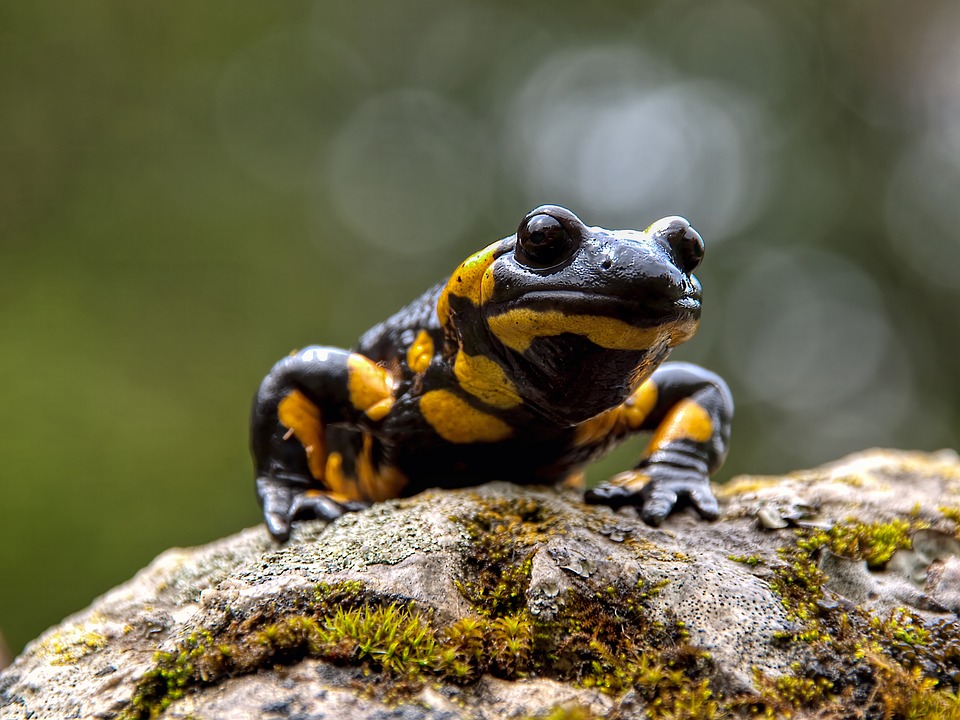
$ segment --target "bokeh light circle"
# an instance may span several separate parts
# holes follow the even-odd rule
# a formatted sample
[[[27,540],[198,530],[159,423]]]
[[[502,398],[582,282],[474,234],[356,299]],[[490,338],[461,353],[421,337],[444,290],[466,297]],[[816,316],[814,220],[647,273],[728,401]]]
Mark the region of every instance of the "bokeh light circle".
[[[491,185],[491,163],[481,127],[460,107],[434,93],[416,89],[402,89],[374,97],[355,111],[332,141],[324,169],[326,183],[321,192],[328,196],[341,221],[363,240],[380,249],[401,254],[417,254],[456,242],[471,226],[487,202]]]
[[[820,411],[839,406],[876,383],[882,362],[892,344],[892,333],[877,286],[862,270],[843,258],[821,250],[759,250],[732,285],[725,289],[727,327],[724,337],[724,352],[739,384],[751,398],[794,411]]]

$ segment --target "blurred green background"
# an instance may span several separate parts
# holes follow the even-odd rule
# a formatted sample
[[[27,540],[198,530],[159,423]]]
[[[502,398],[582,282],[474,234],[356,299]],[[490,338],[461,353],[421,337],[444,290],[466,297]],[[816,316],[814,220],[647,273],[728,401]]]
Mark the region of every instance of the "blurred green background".
[[[527,209],[544,202],[567,204],[591,225],[639,228],[668,213],[688,216],[706,238],[705,309],[700,336],[674,356],[703,363],[727,377],[739,402],[733,449],[724,474],[784,472],[874,445],[930,449],[957,445],[960,272],[960,6],[950,0],[912,3],[742,0],[585,3],[416,0],[404,3],[89,2],[0,3],[0,629],[13,649],[128,576],[169,546],[203,543],[259,521],[245,441],[251,392],[275,359],[311,341],[344,346],[455,267],[468,253],[512,232]]]

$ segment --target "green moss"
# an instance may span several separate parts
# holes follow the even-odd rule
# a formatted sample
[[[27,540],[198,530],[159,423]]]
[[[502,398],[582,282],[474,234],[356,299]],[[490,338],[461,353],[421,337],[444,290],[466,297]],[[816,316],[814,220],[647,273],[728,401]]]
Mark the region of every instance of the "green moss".
[[[525,607],[534,555],[548,540],[564,532],[563,521],[547,508],[530,499],[521,503],[477,498],[481,508],[473,515],[458,519],[472,541],[464,577],[457,585],[480,617],[454,633],[469,637],[474,656],[482,643],[486,657],[473,667],[475,672],[483,668],[502,677],[512,678],[530,675],[549,677],[614,694],[639,687],[653,708],[654,718],[684,706],[709,707],[707,674],[710,666],[706,654],[686,644],[687,632],[679,622],[665,627],[652,622],[647,611],[647,602],[662,590],[667,581],[649,582],[642,580],[633,588],[610,584],[594,587],[583,577],[575,581],[578,586],[557,597],[556,612],[549,617],[531,615]],[[464,652],[447,662],[465,662],[471,652]],[[461,667],[460,676],[470,677],[471,673]]]
[[[553,536],[564,532],[555,513],[544,504],[533,498],[489,498],[475,495],[474,499],[481,509],[469,516],[454,518],[463,525],[475,543],[480,545],[488,558],[493,561],[504,560],[514,556],[516,552],[544,543]]]
[[[797,708],[819,704],[830,697],[829,692],[833,687],[832,682],[824,678],[809,678],[787,675],[777,678],[775,684],[779,698]]]
[[[885,620],[877,617],[871,617],[870,622],[876,638],[887,645],[907,646],[913,648],[924,647],[929,641],[931,633],[924,627],[920,618],[904,609],[900,608],[891,612],[889,617]]]
[[[491,661],[491,669],[494,673],[503,677],[522,677],[532,665],[533,635],[533,625],[529,613],[524,611],[510,616],[499,617],[490,623],[488,635],[488,643]]]
[[[921,668],[906,669],[897,663],[880,656],[872,656],[870,662],[875,671],[876,682],[876,695],[884,711],[883,717],[907,720],[960,720],[960,695],[942,688],[935,679],[925,676]]]
[[[648,715],[652,720],[682,718],[689,720],[712,720],[717,717],[719,710],[719,704],[714,698],[714,692],[710,689],[708,680],[703,679],[695,683],[690,683],[685,681],[671,692],[663,693],[653,701],[647,711]]]
[[[657,596],[666,586],[670,584],[670,578],[665,578],[649,583],[641,577],[637,582],[637,589],[639,593],[638,598],[643,601],[645,601]]]
[[[804,642],[811,642],[822,638],[824,630],[820,621],[821,606],[824,596],[823,587],[828,577],[818,568],[812,552],[803,549],[798,545],[778,549],[778,554],[783,563],[774,567],[771,587],[780,597],[791,619],[797,623],[797,629],[788,637]]]
[[[552,534],[563,533],[555,514],[534,499],[511,500],[491,499],[475,496],[481,510],[467,517],[455,518],[464,528],[471,540],[471,552],[468,558],[466,573],[469,577],[456,582],[461,592],[481,615],[495,617],[515,613],[526,607],[525,596],[528,587],[534,552],[533,548],[546,542]]]
[[[474,580],[457,580],[456,586],[477,612],[485,616],[496,617],[516,612],[526,606],[525,597],[529,585],[533,552],[514,561],[495,565],[479,564]]]
[[[908,670],[921,670],[925,676],[936,681],[940,687],[956,690],[960,685],[960,625],[956,618],[943,618],[926,622],[920,617],[904,609],[893,610],[886,619],[871,617],[868,630],[869,640],[864,646],[864,653],[873,656],[886,656]]]
[[[341,608],[332,614],[317,617],[301,615],[286,616],[247,634],[225,641],[205,633],[187,638],[177,653],[157,653],[157,667],[145,676],[130,707],[122,717],[133,718],[156,717],[190,687],[217,682],[225,677],[247,674],[278,663],[288,664],[306,657],[320,658],[333,662],[363,665],[398,680],[416,681],[441,670],[439,637],[427,618],[410,607],[390,604],[352,609]]]
[[[478,617],[468,616],[458,620],[443,632],[443,645],[438,655],[438,669],[452,682],[466,682],[476,679],[484,663],[486,655],[486,639],[488,631],[488,620]]]
[[[532,618],[535,646],[533,671],[613,694],[633,688],[648,662],[678,669],[695,669],[702,675],[707,669],[706,663],[698,664],[706,656],[685,644],[685,629],[677,623],[668,628],[651,621],[646,611],[641,589],[623,590],[614,598],[605,593],[583,595],[570,591],[561,596],[560,609],[553,618]]]
[[[896,519],[886,522],[864,523],[853,520],[837,524],[827,531],[820,530],[806,531],[798,542],[798,548],[811,552],[825,547],[836,554],[851,558],[865,560],[870,567],[878,567],[887,562],[898,549],[910,549],[912,544],[911,535],[917,530],[929,527],[928,523]]]
[[[182,697],[187,687],[195,683],[195,662],[207,649],[211,641],[210,635],[205,634],[191,636],[184,641],[179,651],[174,653],[158,652],[155,656],[156,667],[147,673],[141,680],[129,707],[120,715],[120,719],[131,718],[153,718],[158,716],[174,701]]]
[[[755,684],[759,687],[763,706],[779,715],[788,715],[795,709],[821,707],[836,697],[831,693],[834,683],[824,677],[809,677],[809,670],[801,668],[800,663],[794,663],[790,672],[773,679],[767,677],[758,671],[755,672]]]
[[[778,593],[796,627],[780,641],[803,643],[814,660],[775,680],[758,676],[759,695],[751,700],[753,711],[779,717],[801,708],[828,715],[854,714],[858,716],[892,718],[947,718],[958,712],[954,695],[960,682],[960,633],[955,619],[926,622],[919,616],[901,608],[882,618],[861,608],[841,604],[823,589],[827,578],[819,569],[817,560],[824,549],[864,561],[876,568],[888,560],[897,549],[910,547],[911,534],[926,524],[915,521],[896,520],[883,523],[862,523],[850,520],[830,530],[800,530],[795,536],[795,542],[778,550],[782,563],[772,568],[771,586]]]
[[[196,633],[183,640],[174,652],[159,652],[154,656],[155,667],[142,678],[129,705],[119,716],[123,719],[156,717],[191,687],[218,682],[227,676],[245,674],[276,663],[290,663],[319,651],[320,645],[315,642],[328,623],[335,619],[337,611],[362,611],[362,583],[348,582],[335,585],[319,585],[312,601],[303,607],[293,606],[283,614],[275,608],[269,608],[241,621],[236,622],[215,636],[208,631]],[[329,643],[321,647],[330,660],[339,661],[349,658],[354,650],[347,642],[341,645]]]
[[[762,558],[756,555],[744,556],[746,555],[728,555],[728,559],[732,561],[744,564],[753,567],[765,564]]]
[[[47,653],[51,655],[50,663],[54,665],[72,665],[85,656],[103,649],[107,643],[107,637],[99,631],[89,629],[87,623],[68,627],[55,633],[43,641],[38,649],[38,653]]]
[[[944,517],[960,525],[960,507],[944,506],[940,506],[939,509],[944,516]]]
[[[878,567],[890,559],[896,550],[911,547],[912,532],[928,526],[922,522],[895,519],[884,523],[864,523],[853,520],[837,524],[829,530],[815,529],[797,530],[795,543],[777,550],[783,563],[774,567],[771,587],[781,598],[792,619],[800,623],[801,629],[791,635],[794,639],[809,642],[825,639],[825,630],[820,620],[824,593],[823,587],[828,577],[818,568],[819,554],[824,549],[849,558],[865,560],[870,567]]]

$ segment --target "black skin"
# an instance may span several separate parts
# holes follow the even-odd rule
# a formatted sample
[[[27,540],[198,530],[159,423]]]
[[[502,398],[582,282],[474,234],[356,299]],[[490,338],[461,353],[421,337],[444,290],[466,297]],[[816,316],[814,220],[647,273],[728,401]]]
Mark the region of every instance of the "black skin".
[[[452,277],[365,334],[353,352],[313,346],[280,361],[265,378],[255,398],[250,426],[258,495],[270,533],[281,542],[289,536],[293,519],[315,517],[329,520],[372,503],[370,487],[387,488],[378,478],[391,474],[404,480],[388,496],[410,496],[430,487],[457,488],[501,479],[520,484],[555,484],[575,476],[583,466],[635,432],[654,430],[654,441],[632,472],[587,491],[586,501],[611,506],[636,505],[645,521],[656,526],[676,509],[690,504],[703,518],[716,519],[719,510],[708,481],[726,456],[734,404],[725,383],[714,374],[688,363],[662,363],[672,347],[691,337],[699,321],[701,290],[693,272],[703,256],[702,239],[683,218],[665,218],[643,232],[586,227],[571,211],[555,206],[541,206],[523,218],[517,233],[492,245],[473,266],[468,260]],[[335,488],[329,474],[311,473],[303,443],[278,417],[278,406],[293,390],[301,392],[321,417],[327,453],[339,453],[347,483]],[[368,412],[350,395],[350,361],[360,356],[383,368],[392,386],[386,414]],[[469,424],[466,435],[445,439],[424,413],[423,395],[439,389],[482,415],[475,423],[453,407],[443,418]],[[488,361],[498,372],[479,374],[484,388],[512,392],[513,404],[462,386],[455,369],[458,353]],[[410,368],[407,351],[424,330],[436,349],[427,367]],[[645,412],[607,427],[600,420],[648,397]],[[470,428],[489,420],[498,428],[495,439],[475,439]],[[375,470],[373,485],[353,482],[363,463]]]

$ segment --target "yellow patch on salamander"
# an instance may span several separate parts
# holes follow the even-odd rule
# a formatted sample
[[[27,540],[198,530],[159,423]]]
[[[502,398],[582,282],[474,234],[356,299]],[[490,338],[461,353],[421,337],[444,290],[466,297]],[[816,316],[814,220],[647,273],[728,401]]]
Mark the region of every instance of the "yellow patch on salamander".
[[[660,424],[650,443],[649,453],[674,441],[683,440],[688,440],[700,443],[709,441],[713,437],[714,425],[708,412],[694,400],[685,399],[676,404]]]
[[[638,491],[648,483],[651,479],[649,475],[639,470],[630,470],[619,473],[610,479],[610,484],[630,489],[634,491]]]
[[[425,372],[429,366],[435,352],[434,343],[429,333],[425,330],[420,330],[415,340],[408,350],[407,355],[407,364],[411,371],[418,374]]]
[[[362,498],[355,496],[350,496],[340,493],[331,491],[312,489],[304,491],[304,497],[324,497],[342,505],[353,501],[362,500]],[[338,455],[337,453],[333,453],[333,455]]]
[[[457,354],[454,365],[455,374],[463,390],[487,404],[498,409],[508,409],[521,404],[522,400],[515,385],[497,363],[481,355],[471,356],[461,350]]]
[[[339,452],[332,452],[328,454],[325,470],[325,484],[330,489],[331,493],[349,500],[358,500],[360,499],[358,490],[354,481],[343,473],[342,468],[343,458]]]
[[[394,378],[388,371],[360,354],[352,353],[348,358],[348,388],[350,401],[356,409],[363,411],[373,422],[382,419],[389,411],[393,404]]]
[[[323,479],[326,460],[324,431],[322,418],[319,408],[299,390],[294,390],[284,397],[278,405],[278,418],[281,424],[289,430],[305,449],[309,469],[312,476],[319,481]]]
[[[485,274],[496,258],[495,252],[502,243],[498,241],[471,256],[461,264],[451,276],[440,296],[437,306],[437,312],[441,325],[447,325],[450,317],[449,295],[467,298],[477,305],[481,304],[481,287]]]
[[[607,438],[615,437],[615,431],[621,419],[621,406],[617,406],[590,419],[576,426],[573,440],[573,444],[578,447],[597,445]]]
[[[356,459],[356,477],[348,476],[343,469],[343,456],[337,452],[329,453],[326,466],[326,484],[329,489],[328,496],[341,504],[348,501],[364,501],[379,502],[400,496],[408,481],[407,477],[397,469],[392,467],[378,467],[373,459],[373,437],[364,434],[362,448]]]
[[[656,385],[651,379],[640,385],[637,389],[621,406],[623,415],[628,427],[631,431],[638,430],[657,404],[659,392]]]
[[[329,489],[328,496],[341,503],[353,500],[379,502],[400,496],[408,481],[405,475],[395,468],[391,467],[378,468],[373,459],[373,437],[364,434],[362,448],[356,459],[356,477],[348,476],[343,469],[343,456],[337,452],[331,452],[328,457],[326,468],[326,484]]]
[[[378,467],[373,458],[373,438],[365,433],[361,452],[357,458],[356,472],[361,494],[364,499],[376,502],[398,497],[408,481],[407,477],[397,469],[390,466]]]
[[[513,433],[512,427],[497,417],[474,408],[462,398],[447,390],[436,390],[425,393],[420,399],[420,409],[423,416],[440,437],[452,443],[495,442],[510,437]]]
[[[573,441],[576,446],[586,446],[598,444],[608,437],[619,437],[640,429],[644,421],[657,404],[658,391],[653,381],[646,381],[622,404],[577,426]]]
[[[612,317],[580,314],[568,314],[557,310],[539,311],[527,308],[517,308],[488,318],[488,324],[493,334],[506,346],[518,352],[525,352],[536,337],[549,337],[569,333],[582,336],[602,348],[620,350],[645,350],[668,338],[671,346],[681,343],[694,334],[697,322],[679,322],[659,325],[651,328],[641,328]]]

